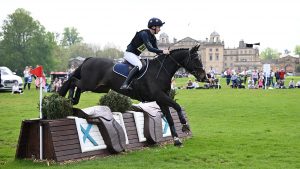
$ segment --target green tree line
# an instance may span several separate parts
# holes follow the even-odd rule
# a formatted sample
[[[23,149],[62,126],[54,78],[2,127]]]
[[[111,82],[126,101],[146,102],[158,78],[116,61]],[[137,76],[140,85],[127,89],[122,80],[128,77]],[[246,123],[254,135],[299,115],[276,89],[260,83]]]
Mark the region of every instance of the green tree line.
[[[14,13],[10,14],[3,22],[2,30],[0,30],[0,66],[7,66],[21,76],[25,66],[31,66],[42,65],[46,73],[53,71],[65,71],[68,67],[68,63],[69,59],[77,56],[86,57],[106,57],[114,59],[120,58],[123,56],[123,52],[111,44],[106,46],[103,49],[98,46],[83,43],[83,39],[75,27],[66,27],[61,35],[57,33],[46,31],[46,28],[38,21],[31,17],[30,11],[20,8],[14,11]]]

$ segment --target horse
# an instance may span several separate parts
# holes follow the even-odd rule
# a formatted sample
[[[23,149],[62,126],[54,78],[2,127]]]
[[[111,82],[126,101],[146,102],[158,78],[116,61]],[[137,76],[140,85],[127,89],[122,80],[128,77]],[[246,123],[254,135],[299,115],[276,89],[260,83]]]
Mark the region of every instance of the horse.
[[[168,122],[175,146],[181,146],[182,143],[177,134],[172,117],[168,107],[172,107],[176,110],[182,125],[182,131],[187,133],[191,130],[182,112],[181,106],[168,96],[171,89],[171,81],[173,76],[179,68],[183,67],[196,78],[197,81],[205,81],[207,78],[202,62],[198,55],[198,50],[201,45],[196,45],[189,50],[188,48],[171,50],[169,55],[164,55],[166,54],[159,55],[153,59],[148,59],[148,70],[142,75],[132,81],[131,86],[134,90],[121,90],[120,87],[123,83],[126,77],[121,76],[113,71],[115,63],[112,59],[104,58],[95,58],[97,57],[88,58],[71,74],[68,80],[64,82],[58,94],[65,97],[69,90],[69,97],[75,105],[79,102],[81,92],[86,91],[90,91],[98,93],[106,93],[110,90],[113,90],[119,93],[127,96],[133,99],[138,100],[143,102],[148,101],[156,101]]]

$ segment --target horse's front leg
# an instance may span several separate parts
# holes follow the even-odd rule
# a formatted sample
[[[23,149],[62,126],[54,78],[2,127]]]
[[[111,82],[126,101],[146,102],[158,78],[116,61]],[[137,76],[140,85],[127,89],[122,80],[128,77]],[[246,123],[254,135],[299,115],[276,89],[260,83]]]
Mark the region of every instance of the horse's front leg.
[[[169,110],[169,107],[159,102],[156,103],[159,105],[159,106],[161,110],[166,118],[170,128],[171,133],[173,138],[174,144],[176,146],[181,146],[182,144],[181,140],[178,137],[178,133],[177,135],[176,129],[174,125],[173,119]]]
[[[186,120],[182,112],[182,110],[179,104],[178,104],[166,94],[164,93],[163,93],[159,95],[157,102],[161,102],[160,103],[167,106],[172,107],[176,110],[179,118],[182,125],[182,130],[184,133],[188,133],[190,130],[190,128],[186,121]]]

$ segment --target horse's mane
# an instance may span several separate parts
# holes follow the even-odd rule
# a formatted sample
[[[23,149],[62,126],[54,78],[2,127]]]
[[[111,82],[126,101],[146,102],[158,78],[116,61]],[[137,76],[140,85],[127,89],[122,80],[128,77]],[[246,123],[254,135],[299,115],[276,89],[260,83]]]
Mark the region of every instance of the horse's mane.
[[[170,51],[170,55],[171,54],[178,51],[185,50],[190,50],[187,48],[177,48],[179,49],[174,49]]]
[[[176,48],[178,49],[174,49],[170,51],[170,54],[173,54],[175,52],[187,50],[190,50],[187,48]],[[162,54],[160,55],[156,55],[158,56],[154,57],[154,59],[158,59],[164,57],[165,55],[166,54]]]

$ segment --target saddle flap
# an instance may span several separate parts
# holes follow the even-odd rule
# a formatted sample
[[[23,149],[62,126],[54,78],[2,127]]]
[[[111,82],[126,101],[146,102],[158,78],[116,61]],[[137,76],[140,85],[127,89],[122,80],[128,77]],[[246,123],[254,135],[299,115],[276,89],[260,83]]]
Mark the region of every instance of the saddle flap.
[[[104,119],[108,121],[110,121],[114,118],[113,117],[112,113],[109,107],[105,106],[94,106],[92,107],[87,108],[83,109],[82,109],[87,115],[88,113],[88,117],[91,118],[99,118],[99,117]]]

